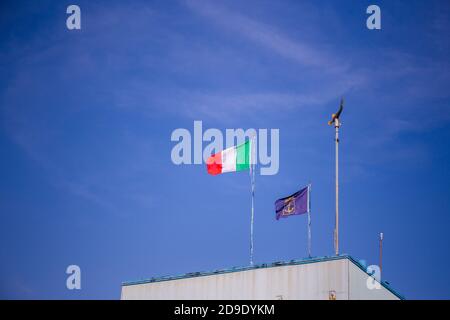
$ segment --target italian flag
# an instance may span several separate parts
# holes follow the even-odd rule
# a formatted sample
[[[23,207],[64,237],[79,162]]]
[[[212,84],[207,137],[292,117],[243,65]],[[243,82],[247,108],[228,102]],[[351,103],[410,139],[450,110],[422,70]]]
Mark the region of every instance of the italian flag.
[[[246,170],[250,170],[250,162],[251,144],[251,140],[247,140],[246,142],[240,145],[231,147],[213,155],[206,160],[208,174],[217,175],[223,173],[230,172],[234,172]]]

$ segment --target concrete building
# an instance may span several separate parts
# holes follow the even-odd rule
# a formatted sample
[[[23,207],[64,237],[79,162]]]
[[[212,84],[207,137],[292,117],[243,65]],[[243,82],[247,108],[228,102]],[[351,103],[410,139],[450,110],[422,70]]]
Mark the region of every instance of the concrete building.
[[[378,289],[369,289],[367,285],[368,279],[372,284],[375,280],[366,273],[365,268],[350,256],[345,255],[330,257],[314,258],[303,260],[294,260],[269,264],[256,265],[251,267],[243,267],[204,272],[189,273],[181,276],[164,277],[132,282],[126,282],[122,284],[121,299],[185,299],[200,300],[230,299],[269,300],[273,299],[324,300],[332,299],[343,300],[366,299],[387,299],[394,300],[403,299],[401,295],[396,292],[384,282],[380,284]]]

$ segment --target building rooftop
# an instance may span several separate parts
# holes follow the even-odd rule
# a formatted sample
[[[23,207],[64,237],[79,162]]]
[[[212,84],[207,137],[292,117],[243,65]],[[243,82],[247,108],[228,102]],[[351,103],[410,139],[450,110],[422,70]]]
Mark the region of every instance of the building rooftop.
[[[314,257],[302,259],[297,259],[285,261],[278,261],[270,263],[266,263],[250,266],[234,267],[223,269],[219,269],[211,271],[199,272],[192,272],[184,274],[172,276],[153,277],[149,279],[134,281],[123,282],[121,286],[128,286],[135,285],[158,282],[175,280],[221,274],[245,271],[264,268],[271,268],[275,267],[297,265],[321,262],[344,259],[347,259],[358,267],[369,276],[370,275],[362,264],[348,254],[343,254],[336,256],[332,256]],[[395,291],[386,281],[381,281],[381,285],[400,299],[404,300],[404,296]]]

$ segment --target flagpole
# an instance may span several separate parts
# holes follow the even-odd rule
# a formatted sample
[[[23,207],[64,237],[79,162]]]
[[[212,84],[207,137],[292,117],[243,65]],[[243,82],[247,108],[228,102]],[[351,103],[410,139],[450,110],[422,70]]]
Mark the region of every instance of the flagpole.
[[[335,254],[339,256],[339,170],[338,162],[339,160],[339,131],[340,123],[339,118],[335,118],[334,122],[335,126],[335,194],[336,192],[335,199]]]
[[[253,265],[253,260],[254,240],[253,236],[254,224],[254,167],[253,170],[251,169],[252,173],[251,171],[252,178],[251,176],[252,191],[252,195],[251,214],[251,232],[250,230],[251,235],[250,252],[250,265]]]
[[[330,125],[334,124],[335,130],[335,219],[334,240],[335,254],[339,256],[339,170],[339,165],[338,167],[339,159],[339,129],[341,125],[340,119],[340,115],[343,109],[344,100],[342,97],[339,109],[337,113],[332,115],[332,119],[327,123]]]
[[[309,183],[308,188],[308,208],[307,206],[308,212],[308,255],[310,259],[311,257],[311,214],[310,216],[311,210],[311,205],[310,207],[311,199],[310,200],[311,192],[311,183]]]
[[[251,190],[251,220],[250,241],[250,264],[252,267],[253,263],[254,239],[253,233],[254,227],[254,201],[255,179],[255,167],[253,163],[254,159],[253,156],[254,140],[254,136],[251,140],[250,153],[250,168]]]

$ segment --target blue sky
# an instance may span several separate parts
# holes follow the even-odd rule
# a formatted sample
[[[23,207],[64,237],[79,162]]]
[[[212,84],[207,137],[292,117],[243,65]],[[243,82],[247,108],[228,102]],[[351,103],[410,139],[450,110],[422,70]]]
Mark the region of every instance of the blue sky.
[[[174,165],[171,161],[171,132],[179,127],[193,130],[193,120],[202,120],[204,128],[280,128],[280,170],[276,176],[256,176],[255,233],[255,263],[306,257],[306,217],[302,215],[276,222],[273,201],[294,192],[309,181],[313,181],[312,248],[314,256],[333,255],[334,214],[334,156],[333,129],[325,124],[344,94],[346,100],[341,137],[341,251],[372,264],[378,263],[378,232],[385,232],[383,278],[408,298],[450,298],[450,275],[442,267],[450,263],[450,174],[448,141],[450,136],[449,2],[445,1],[184,1],[76,1],[81,9],[81,30],[66,29],[66,1],[2,1],[0,8],[0,298],[118,299],[121,281],[244,265],[249,261],[250,189],[248,173],[208,176],[204,165]],[[366,7],[374,3],[381,7],[382,30],[369,31],[366,27]],[[66,290],[66,266],[73,264],[81,266],[82,290]]]

